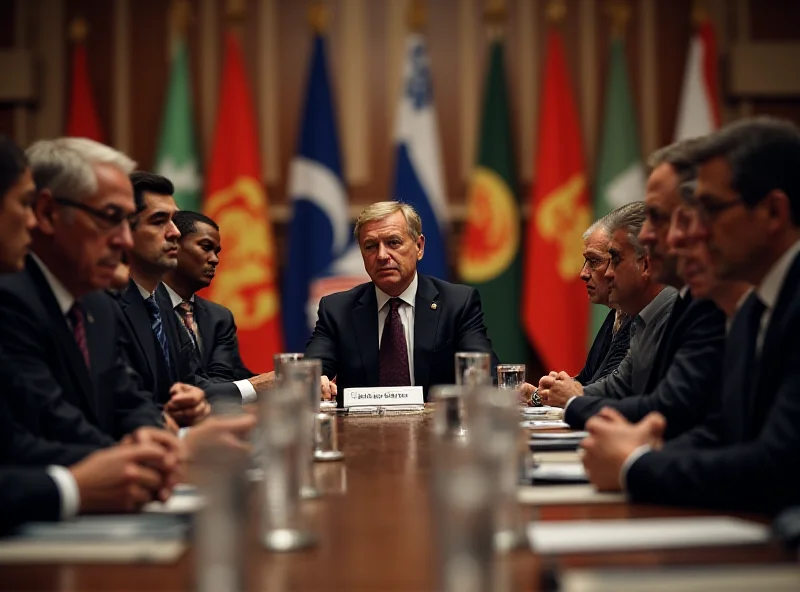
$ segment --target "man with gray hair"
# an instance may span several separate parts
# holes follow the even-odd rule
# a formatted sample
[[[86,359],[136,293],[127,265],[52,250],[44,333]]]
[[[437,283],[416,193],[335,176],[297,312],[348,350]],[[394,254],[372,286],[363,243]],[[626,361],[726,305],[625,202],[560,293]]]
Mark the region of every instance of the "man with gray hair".
[[[379,386],[422,386],[426,399],[429,385],[454,383],[454,354],[460,351],[485,352],[493,354],[492,368],[497,363],[484,323],[479,294],[474,288],[450,283],[417,273],[417,261],[423,258],[425,239],[420,218],[411,206],[400,202],[388,201],[371,204],[359,216],[353,231],[359,244],[365,268],[372,281],[349,290],[324,297],[319,304],[317,324],[305,352],[306,357],[322,359],[323,370],[323,397],[336,393],[329,380],[336,377],[336,388]],[[337,397],[340,407],[344,401]]]
[[[676,253],[669,249],[667,241],[672,215],[682,202],[681,184],[696,177],[692,148],[696,140],[671,145],[656,152],[649,161],[651,170],[646,187],[645,206],[646,219],[638,236],[647,251],[648,272],[655,280],[669,285],[674,303],[664,317],[658,338],[644,340],[652,321],[644,318],[647,308],[635,319],[630,353],[620,366],[619,372],[561,401],[565,406],[564,420],[575,428],[582,428],[587,420],[605,407],[614,407],[631,421],[638,421],[651,411],[658,411],[668,418],[669,426],[666,437],[671,438],[691,428],[705,417],[719,383],[725,332],[725,315],[711,300],[694,299],[677,272]],[[649,351],[645,363],[637,363],[636,358],[643,355],[645,346]],[[623,373],[630,365],[636,370],[628,380]]]
[[[0,346],[21,387],[10,402],[16,422],[37,437],[85,446],[87,452],[114,444],[118,439],[154,440],[178,454],[178,441],[161,428],[163,418],[150,393],[139,389],[138,378],[120,354],[124,339],[117,311],[100,290],[108,288],[123,251],[132,245],[128,218],[135,210],[129,174],[136,164],[126,156],[102,144],[84,138],[62,138],[34,143],[27,151],[37,192],[33,208],[38,226],[32,231],[31,253],[26,258],[23,271],[0,278],[0,317],[4,329],[0,334]]]

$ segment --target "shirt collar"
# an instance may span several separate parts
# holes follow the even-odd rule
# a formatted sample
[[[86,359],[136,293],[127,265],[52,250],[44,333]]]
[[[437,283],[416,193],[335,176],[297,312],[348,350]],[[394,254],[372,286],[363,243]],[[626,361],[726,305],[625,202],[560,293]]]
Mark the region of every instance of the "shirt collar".
[[[166,289],[170,297],[173,309],[177,307],[182,301],[183,303],[183,298],[179,295],[169,286],[166,283],[162,282],[162,284]],[[190,302],[194,302],[195,298],[194,294],[187,300]]]
[[[135,284],[139,292],[143,299],[147,300],[152,294],[136,282],[134,281]]]
[[[773,309],[776,303],[787,274],[792,263],[800,251],[800,240],[798,240],[782,255],[765,276],[761,283],[756,289],[756,293],[767,309]]]
[[[666,299],[670,298],[670,295],[675,293],[674,289],[666,287],[659,292],[660,293],[644,307],[637,316],[644,322],[645,326],[651,321],[653,316],[662,305]]]
[[[679,296],[682,300],[685,299],[691,287],[687,284],[682,287],[679,292]]]
[[[35,263],[38,265],[56,299],[56,300],[63,315],[66,315],[72,307],[76,299],[52,273],[44,263],[35,253],[31,252],[30,254]]]
[[[418,277],[416,273],[412,281],[405,291],[399,295],[399,299],[413,307],[414,307],[418,284]],[[375,285],[378,309],[379,312],[392,297],[385,293]]]

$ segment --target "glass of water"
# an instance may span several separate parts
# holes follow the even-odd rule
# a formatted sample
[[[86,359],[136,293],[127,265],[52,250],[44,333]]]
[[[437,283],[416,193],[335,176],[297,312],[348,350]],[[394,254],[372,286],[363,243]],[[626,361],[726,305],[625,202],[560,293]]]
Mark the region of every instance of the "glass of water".
[[[492,385],[491,366],[491,358],[489,353],[477,352],[457,352],[455,355],[455,379],[457,385],[471,386]]]
[[[505,390],[518,390],[525,381],[526,377],[526,366],[523,364],[499,364],[496,368],[497,372],[498,388]]]
[[[273,355],[275,378],[280,379],[282,375],[284,366],[287,363],[304,359],[304,353],[278,353]]]

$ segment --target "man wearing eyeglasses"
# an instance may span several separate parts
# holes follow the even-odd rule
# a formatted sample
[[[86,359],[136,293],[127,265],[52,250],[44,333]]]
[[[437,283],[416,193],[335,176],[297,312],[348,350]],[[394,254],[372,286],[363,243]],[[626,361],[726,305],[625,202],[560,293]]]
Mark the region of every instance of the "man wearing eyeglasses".
[[[161,430],[149,432],[147,427],[161,427],[161,414],[149,393],[138,388],[138,379],[123,358],[120,347],[126,337],[121,333],[115,308],[100,290],[108,287],[124,249],[132,243],[127,218],[135,210],[128,174],[135,165],[128,157],[102,144],[81,138],[62,138],[34,143],[27,152],[37,191],[34,204],[37,227],[32,231],[31,251],[21,272],[0,279],[0,346],[5,360],[20,384],[12,406],[16,421],[34,435],[59,442],[87,444],[100,449],[132,433],[141,439],[152,433],[177,450],[177,442]]]
[[[600,490],[624,489],[633,501],[774,513],[800,500],[800,364],[800,130],[792,123],[767,117],[738,121],[709,136],[695,148],[694,157],[699,166],[694,206],[702,239],[706,242],[718,278],[748,282],[756,286],[740,306],[729,331],[722,373],[723,385],[705,422],[658,450],[656,445],[670,420],[654,413],[633,426],[608,409],[586,424],[591,436],[584,442],[584,463],[592,481]]]
[[[714,393],[719,386],[725,331],[725,315],[713,301],[693,298],[683,279],[677,274],[677,258],[669,249],[667,241],[672,214],[681,204],[680,184],[695,177],[690,141],[669,146],[656,152],[650,159],[651,171],[646,188],[645,205],[646,218],[639,236],[647,251],[651,272],[660,282],[680,291],[663,326],[662,334],[652,348],[650,364],[640,366],[639,381],[622,381],[619,376],[612,376],[606,381],[588,387],[580,394],[566,402],[564,420],[575,428],[582,428],[586,421],[606,406],[611,406],[633,421],[637,421],[652,411],[658,411],[667,416],[669,423],[668,437],[674,437],[695,426],[705,418]],[[638,348],[636,333],[641,329],[636,326],[629,357],[633,359]]]

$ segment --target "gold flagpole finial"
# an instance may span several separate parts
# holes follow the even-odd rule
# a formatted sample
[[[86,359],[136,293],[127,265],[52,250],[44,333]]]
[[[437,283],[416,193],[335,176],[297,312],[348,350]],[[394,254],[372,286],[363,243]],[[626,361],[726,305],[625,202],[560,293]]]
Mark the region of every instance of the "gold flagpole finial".
[[[246,0],[227,0],[225,12],[226,17],[229,24],[235,25],[244,23],[247,17]]]
[[[547,21],[552,24],[559,25],[566,19],[567,8],[565,0],[549,0],[546,10]]]
[[[409,6],[407,17],[408,28],[412,31],[419,32],[425,27],[427,20],[427,12],[425,4],[423,0],[412,0]]]
[[[327,7],[325,4],[324,0],[313,0],[308,8],[307,15],[308,23],[315,34],[322,35],[327,29],[328,18]]]
[[[624,37],[626,27],[631,17],[631,6],[629,0],[609,0],[606,5],[606,11],[611,20],[612,30],[612,36],[619,38]]]
[[[507,13],[507,9],[505,0],[489,0],[484,11],[484,19],[487,24],[487,28],[490,39],[498,38],[502,36],[506,22]]]
[[[707,3],[703,0],[693,0],[691,17],[693,26],[698,27],[710,18]]]
[[[185,35],[191,20],[191,8],[189,0],[172,0],[169,19],[170,25],[175,33],[180,37]]]
[[[88,35],[88,25],[86,19],[80,17],[76,17],[71,22],[69,26],[69,39],[75,44],[84,43]]]

